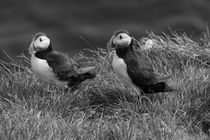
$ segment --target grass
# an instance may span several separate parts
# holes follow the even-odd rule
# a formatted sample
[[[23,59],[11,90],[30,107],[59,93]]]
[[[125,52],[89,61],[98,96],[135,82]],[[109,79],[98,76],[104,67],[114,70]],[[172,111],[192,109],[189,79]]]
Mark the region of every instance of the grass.
[[[197,43],[188,38],[185,34],[179,35],[176,32],[171,35],[158,36],[150,32],[147,38],[140,39],[140,43],[144,44],[146,39],[152,39],[154,44],[152,49],[139,48],[139,53],[144,53],[151,61],[154,67],[155,72],[163,76],[172,75],[168,82],[176,91],[169,93],[159,93],[154,95],[146,96],[137,94],[135,90],[121,82],[111,68],[111,57],[106,50],[99,48],[95,50],[85,50],[75,56],[74,61],[79,61],[81,65],[85,66],[96,65],[98,74],[94,80],[84,82],[78,91],[71,93],[64,93],[62,88],[57,87],[52,83],[48,83],[37,78],[30,70],[29,61],[27,57],[23,55],[19,56],[20,62],[11,60],[11,63],[0,62],[0,140],[10,140],[14,139],[21,140],[29,139],[50,140],[67,140],[71,139],[80,140],[91,140],[95,139],[100,140],[157,140],[161,139],[184,140],[204,140],[208,139],[210,118],[210,79],[209,75],[210,59],[210,36],[207,31],[202,37],[199,43]]]

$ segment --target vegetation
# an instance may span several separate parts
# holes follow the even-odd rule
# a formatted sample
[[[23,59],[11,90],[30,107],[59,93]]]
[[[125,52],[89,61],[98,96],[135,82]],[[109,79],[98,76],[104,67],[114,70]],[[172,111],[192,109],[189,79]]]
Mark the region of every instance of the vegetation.
[[[107,140],[133,140],[137,139],[142,140],[155,140],[159,139],[186,140],[190,139],[201,140],[208,139],[210,124],[210,79],[209,75],[210,53],[210,36],[208,30],[202,37],[201,41],[197,43],[188,38],[185,34],[179,35],[175,33],[171,35],[158,36],[150,32],[147,38],[140,39],[140,44],[145,44],[146,39],[151,39],[154,43],[152,49],[145,49],[143,45],[139,49],[139,53],[144,52],[151,61],[156,72],[163,76],[172,75],[168,82],[175,90],[169,93],[160,93],[148,96],[139,94],[135,90],[121,82],[112,70],[111,65],[111,56],[106,50],[99,48],[96,50],[85,50],[75,56],[74,60],[85,66],[96,65],[98,74],[94,80],[85,81],[78,90],[72,93],[65,93],[63,88],[58,87],[52,83],[45,82],[37,78],[30,70],[30,66],[29,59],[23,55],[19,56],[20,61],[18,62],[11,59],[11,63],[0,62],[0,140],[10,140],[14,139],[21,140],[29,139],[52,140],[69,140],[67,139],[86,140],[100,139]]]

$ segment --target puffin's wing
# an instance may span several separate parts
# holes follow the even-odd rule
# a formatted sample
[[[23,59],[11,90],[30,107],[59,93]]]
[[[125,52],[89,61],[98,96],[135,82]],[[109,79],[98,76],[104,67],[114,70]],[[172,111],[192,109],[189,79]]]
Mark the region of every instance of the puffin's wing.
[[[76,65],[72,63],[71,62],[69,58],[68,60],[68,57],[62,53],[60,52],[54,51],[50,53],[46,56],[46,59],[48,63],[48,64],[53,70],[56,74],[56,75],[60,81],[61,80],[66,81],[67,79],[73,75],[77,74],[76,73],[75,69],[77,68],[77,65]]]
[[[132,53],[129,53],[126,60],[128,65],[128,71],[129,75],[133,75],[132,76],[136,82],[136,84],[146,85],[155,83],[157,82],[156,75],[154,71],[153,67],[146,53],[138,50],[135,50],[139,48],[137,40],[134,39],[132,43]]]
[[[95,67],[91,67],[81,68],[74,62],[76,61],[72,61],[66,56],[62,53],[56,51],[52,51],[54,52],[48,54],[46,58],[48,63],[50,67],[52,67],[56,75],[59,80],[65,81],[69,80],[74,77],[75,78],[80,76],[81,75],[85,74],[90,73],[91,77],[93,75],[95,75],[93,71],[94,71]]]
[[[68,56],[63,54],[63,53],[56,51],[52,51],[54,52],[49,53],[46,58],[47,62],[50,63],[50,66],[55,68],[60,67],[58,68],[62,67],[66,68],[73,67],[76,69],[76,68],[80,68],[80,67],[76,61],[73,61],[75,60],[69,58]]]
[[[146,65],[142,63],[140,64],[139,62],[139,65],[133,65],[133,67],[131,62],[129,65],[131,67],[127,69],[128,72],[136,83],[138,86],[138,84],[145,85],[152,84],[157,82],[156,76],[153,70],[153,68]],[[141,65],[142,64],[144,65]]]
[[[62,53],[57,51],[54,51],[50,52],[48,55],[47,53],[46,59],[48,62],[53,63],[57,65],[61,65],[66,62],[67,62],[67,57]],[[61,63],[58,63],[59,62]]]

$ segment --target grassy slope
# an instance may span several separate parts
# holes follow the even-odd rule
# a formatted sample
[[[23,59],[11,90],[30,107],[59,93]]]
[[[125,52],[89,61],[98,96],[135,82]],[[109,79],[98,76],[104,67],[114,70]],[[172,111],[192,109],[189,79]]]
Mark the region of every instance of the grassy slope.
[[[123,84],[112,71],[110,64],[111,58],[106,51],[102,49],[85,51],[75,57],[75,61],[79,61],[84,65],[97,65],[98,76],[95,80],[84,82],[81,87],[77,92],[64,94],[62,89],[40,80],[29,71],[27,58],[21,57],[25,64],[20,64],[21,69],[10,67],[1,61],[0,70],[0,140],[13,139],[17,139],[21,140],[28,139],[91,139],[117,139],[121,140],[136,139],[146,140],[151,139],[197,139],[207,139],[207,136],[203,133],[206,123],[209,119],[209,104],[210,96],[209,89],[210,85],[209,70],[208,60],[210,59],[208,50],[209,42],[209,36],[207,32],[203,37],[201,43],[194,42],[184,35],[177,35],[161,37],[150,33],[149,36],[155,43],[152,50],[140,50],[147,54],[154,66],[156,72],[164,76],[169,75],[173,76],[168,80],[169,84],[177,90],[171,93],[160,93],[153,96],[142,96],[137,95],[135,90]],[[92,57],[85,57],[86,53],[92,54]],[[144,42],[145,38],[140,41]]]

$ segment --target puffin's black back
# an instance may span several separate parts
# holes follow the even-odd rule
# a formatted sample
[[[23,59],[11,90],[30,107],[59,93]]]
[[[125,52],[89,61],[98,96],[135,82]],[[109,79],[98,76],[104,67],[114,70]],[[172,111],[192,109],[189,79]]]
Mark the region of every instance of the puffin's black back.
[[[117,55],[123,59],[127,66],[127,72],[133,83],[135,85],[140,88],[143,92],[147,93],[164,92],[165,92],[166,86],[165,82],[158,82],[157,78],[156,80],[156,75],[150,62],[148,57],[143,53],[138,52],[133,48],[138,48],[138,41],[133,38],[132,37],[132,41],[129,47],[123,48],[117,48],[116,51]]]
[[[70,58],[69,58],[63,54],[59,52],[55,51],[53,51],[47,55],[47,61],[50,67],[52,67],[57,76],[58,79],[62,81],[68,81],[69,85],[69,86],[74,84],[78,83],[78,84],[87,79],[91,79],[95,77],[97,75],[91,70],[84,71],[80,69],[84,69],[85,68],[81,68],[74,62],[70,61]]]

